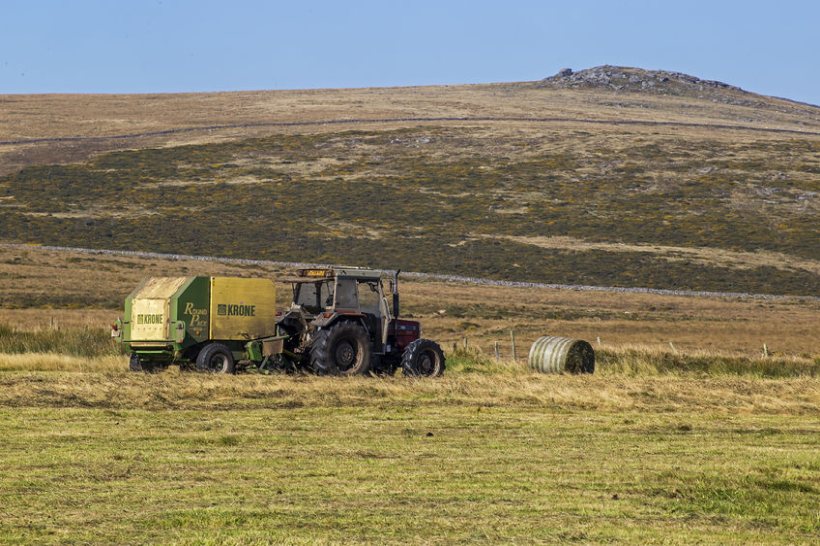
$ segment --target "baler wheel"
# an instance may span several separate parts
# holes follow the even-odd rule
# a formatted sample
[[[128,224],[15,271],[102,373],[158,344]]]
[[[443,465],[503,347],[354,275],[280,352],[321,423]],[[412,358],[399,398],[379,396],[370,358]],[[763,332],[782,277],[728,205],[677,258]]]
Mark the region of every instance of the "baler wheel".
[[[205,346],[199,353],[196,360],[196,367],[197,371],[212,373],[222,373],[231,374],[235,372],[235,361],[229,348],[222,344],[218,343],[212,343]]]
[[[129,360],[129,367],[130,371],[135,372],[139,372],[152,373],[160,371],[162,368],[161,366],[153,362],[149,361],[142,361],[136,353],[133,353]]]
[[[371,365],[371,350],[369,336],[363,327],[358,323],[347,321],[342,321],[332,325],[327,329],[320,330],[316,333],[310,349],[310,363],[314,372],[321,375],[356,375],[367,374]]]
[[[409,344],[404,351],[402,358],[402,368],[405,376],[418,377],[437,377],[443,375],[445,368],[445,358],[442,349],[436,342],[426,339],[417,339]]]
[[[144,370],[138,356],[135,352],[130,356],[129,363],[129,370],[133,372],[140,372]]]

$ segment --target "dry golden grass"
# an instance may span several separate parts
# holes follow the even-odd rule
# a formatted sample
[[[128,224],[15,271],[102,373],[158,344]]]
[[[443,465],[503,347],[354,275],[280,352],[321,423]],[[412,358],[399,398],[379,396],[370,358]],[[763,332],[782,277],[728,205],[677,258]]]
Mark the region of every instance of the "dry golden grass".
[[[243,409],[266,408],[386,406],[407,405],[413,406],[440,405],[483,407],[546,407],[610,412],[651,410],[659,412],[704,411],[726,414],[762,413],[820,416],[820,386],[817,379],[811,377],[773,380],[732,376],[714,376],[707,379],[675,375],[641,377],[613,374],[587,376],[545,375],[530,372],[520,365],[503,365],[488,373],[451,373],[440,379],[411,380],[398,376],[394,378],[327,378],[304,375],[258,375],[216,376],[182,372],[177,367],[158,374],[136,374],[125,371],[125,361],[112,358],[84,362],[85,370],[98,373],[62,373],[61,366],[71,363],[56,355],[24,355],[18,359],[1,357],[0,366],[43,368],[49,370],[0,374],[0,407],[35,407],[70,406],[133,409]]]
[[[525,84],[488,84],[482,85],[377,88],[148,95],[25,95],[3,96],[0,139],[78,135],[99,136],[161,130],[183,126],[233,124],[263,120],[304,121],[366,117],[380,118],[450,116],[499,116],[568,117],[619,120],[628,111],[630,118],[657,121],[712,122],[716,121],[757,123],[774,121],[773,127],[806,129],[820,122],[815,108],[768,97],[758,97],[762,107],[757,109],[694,98],[612,92],[608,90],[569,90],[534,88]]]
[[[454,344],[478,346],[487,354],[493,354],[494,342],[499,340],[503,358],[510,358],[509,330],[516,330],[519,358],[525,358],[530,343],[544,334],[588,339],[596,349],[612,350],[637,344],[664,351],[690,353],[705,351],[718,355],[754,357],[761,355],[764,342],[772,354],[779,357],[817,358],[820,351],[816,340],[820,339],[820,301],[795,298],[771,300],[683,297],[658,295],[479,286],[450,283],[403,281],[403,314],[420,319],[426,336],[439,340],[448,351]],[[281,276],[286,273],[278,268],[238,266],[216,262],[151,259],[85,255],[76,253],[0,246],[0,323],[24,329],[106,327],[121,313],[120,303],[144,276],[206,275]],[[289,288],[282,284],[277,298],[283,307],[290,297]]]
[[[0,372],[19,371],[49,371],[78,372],[121,372],[128,367],[127,357],[122,356],[99,356],[91,358],[78,357],[59,353],[26,353],[14,354],[0,353]]]

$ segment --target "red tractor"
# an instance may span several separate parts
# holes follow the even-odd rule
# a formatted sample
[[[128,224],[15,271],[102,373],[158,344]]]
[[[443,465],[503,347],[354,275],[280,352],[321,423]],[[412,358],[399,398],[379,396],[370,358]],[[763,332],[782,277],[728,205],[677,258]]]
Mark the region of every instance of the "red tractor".
[[[421,338],[421,325],[416,321],[399,319],[398,271],[390,274],[381,271],[356,268],[317,268],[299,270],[297,279],[292,280],[293,296],[291,307],[278,320],[279,331],[287,336],[284,343],[284,358],[296,367],[327,375],[358,375],[365,374],[392,375],[400,367],[407,376],[440,376],[445,370],[445,358],[440,346],[433,341]],[[388,282],[392,296],[392,310],[385,293],[385,286]]]

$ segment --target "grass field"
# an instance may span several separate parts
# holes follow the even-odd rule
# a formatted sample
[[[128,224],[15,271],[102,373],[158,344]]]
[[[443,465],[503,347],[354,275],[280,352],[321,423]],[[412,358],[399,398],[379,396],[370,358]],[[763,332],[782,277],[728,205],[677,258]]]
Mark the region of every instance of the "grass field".
[[[218,377],[169,370],[151,375],[127,373],[125,358],[115,353],[105,327],[119,311],[113,305],[141,276],[155,274],[283,274],[272,269],[259,271],[222,263],[101,256],[8,247],[0,251],[0,287],[5,299],[0,314],[0,515],[0,543],[218,544],[301,543],[496,543],[503,542],[813,544],[820,530],[820,357],[817,351],[819,303],[805,299],[753,300],[519,289],[411,281],[403,283],[405,312],[422,320],[427,335],[442,342],[448,353],[448,373],[440,380],[243,375]],[[540,376],[509,360],[508,329],[516,330],[521,349],[546,332],[592,340],[599,359],[595,376]],[[502,341],[502,362],[491,357],[493,341]],[[761,357],[761,343],[767,341],[773,356]],[[76,308],[84,301],[101,302],[102,307]]]
[[[539,376],[505,364],[480,372],[458,365],[442,380],[344,379],[284,376],[211,377],[170,371],[155,375],[130,374],[104,361],[84,372],[0,371],[0,515],[0,540],[6,543],[178,543],[182,544],[329,543],[496,543],[500,542],[667,543],[813,543],[820,531],[820,416],[817,378],[764,379],[719,373],[707,377],[684,374],[632,377],[615,372],[591,377]]]
[[[442,342],[449,353],[448,372],[441,380],[242,375],[221,378],[171,370],[153,375],[126,373],[126,359],[115,352],[105,327],[119,311],[111,306],[144,274],[280,274],[212,262],[165,261],[14,248],[3,254],[0,276],[6,307],[0,311],[0,520],[0,543],[216,544],[303,543],[516,543],[547,542],[617,543],[813,543],[820,530],[820,359],[816,350],[818,304],[811,300],[741,300],[515,289],[435,283],[403,282],[405,312],[422,320],[427,335]],[[529,373],[521,360],[509,363],[508,329],[518,333],[519,350],[544,332],[592,339],[598,355],[598,372],[592,377],[546,376]],[[503,362],[490,358],[492,342],[501,338]],[[105,303],[101,308],[67,308],[84,301]],[[760,357],[760,340],[767,340],[774,356]]]
[[[491,355],[498,340],[503,359],[511,357],[510,330],[516,331],[519,357],[524,357],[529,344],[542,335],[551,334],[591,340],[597,350],[636,347],[660,351],[752,358],[760,356],[765,343],[773,356],[811,361],[818,356],[817,340],[820,336],[820,300],[799,298],[759,299],[677,297],[656,295],[499,287],[402,280],[403,315],[422,320],[425,335],[440,341],[446,350],[465,341]],[[226,275],[283,277],[287,272],[272,266],[243,266],[223,262],[91,255],[29,247],[0,247],[0,324],[26,331],[86,328],[104,330],[119,316],[124,298],[144,276]],[[282,284],[277,295],[282,307],[290,302],[289,286]],[[37,347],[38,352],[56,350],[54,344]],[[82,349],[73,353],[83,356]]]

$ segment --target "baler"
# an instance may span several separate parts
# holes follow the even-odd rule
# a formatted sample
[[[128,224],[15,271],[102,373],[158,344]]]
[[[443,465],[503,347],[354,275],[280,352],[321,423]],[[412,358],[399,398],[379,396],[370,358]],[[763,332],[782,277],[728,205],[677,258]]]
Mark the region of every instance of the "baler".
[[[131,355],[131,369],[149,371],[172,364],[193,364],[198,370],[227,373],[233,372],[237,361],[262,362],[265,358],[281,352],[283,337],[277,335],[276,296],[275,282],[271,279],[197,276],[181,277],[148,278],[138,285],[125,300],[124,316],[114,326],[112,335],[120,340],[124,352]]]

